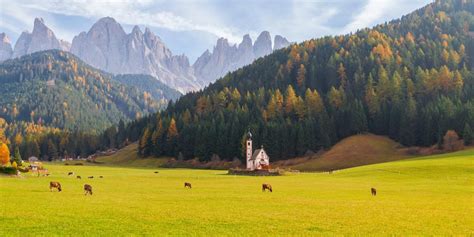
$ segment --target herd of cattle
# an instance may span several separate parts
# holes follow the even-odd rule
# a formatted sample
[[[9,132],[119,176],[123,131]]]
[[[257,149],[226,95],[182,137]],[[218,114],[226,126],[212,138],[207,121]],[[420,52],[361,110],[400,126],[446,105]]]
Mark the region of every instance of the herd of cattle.
[[[50,191],[53,191],[53,189],[57,189],[59,193],[60,192],[62,191],[61,185],[60,183],[55,181],[51,181],[50,184]],[[92,190],[92,186],[88,184],[84,184],[84,187],[85,195],[89,194],[91,195],[93,194]],[[273,187],[269,184],[262,184],[262,192],[264,192],[267,190],[271,192],[273,191],[272,188]],[[190,189],[192,188],[192,184],[188,182],[185,182],[184,184],[184,188],[188,188]],[[371,194],[372,196],[376,196],[377,192],[375,188],[371,188]],[[68,176],[74,175],[74,172],[70,172],[69,171]],[[76,176],[77,179],[81,179],[81,176]],[[94,176],[89,176],[90,179],[94,178]],[[99,176],[99,178],[103,178],[103,176]],[[154,173],[158,173],[156,170]]]
[[[50,184],[49,189],[50,187],[50,191],[53,191],[53,189],[57,189],[58,192],[61,192],[62,190],[61,184],[60,183],[55,181],[51,181]],[[89,194],[91,195],[93,194],[92,190],[92,186],[89,184],[84,184],[84,187],[85,195]],[[74,172],[68,172],[68,176],[74,175]],[[94,178],[94,176],[88,176],[89,180],[90,179]],[[76,176],[77,179],[81,179],[81,176]],[[99,178],[103,178],[103,176],[99,176]]]

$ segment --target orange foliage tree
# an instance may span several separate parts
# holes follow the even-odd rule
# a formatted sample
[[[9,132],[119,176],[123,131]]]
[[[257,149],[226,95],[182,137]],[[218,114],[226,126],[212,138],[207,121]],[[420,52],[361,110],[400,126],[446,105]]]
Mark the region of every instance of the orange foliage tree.
[[[5,142],[0,142],[0,162],[4,167],[10,160],[10,152],[8,147]]]

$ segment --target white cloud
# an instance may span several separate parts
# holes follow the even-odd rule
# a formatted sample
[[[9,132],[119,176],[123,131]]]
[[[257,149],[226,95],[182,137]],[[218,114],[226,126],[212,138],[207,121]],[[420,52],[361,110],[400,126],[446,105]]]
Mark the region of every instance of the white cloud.
[[[396,4],[396,1],[390,0],[369,0],[361,12],[348,24],[344,28],[341,33],[355,32],[359,29],[371,26],[378,23],[383,23],[379,21],[385,15],[387,11],[393,10]]]
[[[368,0],[367,4],[364,7],[361,12],[354,17],[339,33],[346,34],[344,33],[354,32],[360,29],[367,27],[371,27],[377,24],[384,23],[385,21],[389,21],[393,19],[396,19],[417,9],[424,6],[433,0]]]
[[[238,40],[240,37],[231,29],[227,27],[211,24],[198,24],[190,19],[180,16],[168,11],[154,11],[149,9],[157,3],[150,0],[131,1],[133,0],[118,0],[96,1],[77,0],[67,1],[60,0],[56,1],[24,1],[19,3],[25,8],[58,14],[80,16],[90,18],[100,18],[105,16],[109,16],[117,19],[120,23],[134,25],[145,24],[149,26],[166,28],[175,31],[190,31],[194,30],[207,32],[221,37],[225,37],[232,41]]]
[[[0,17],[1,15],[0,22],[0,27],[5,28],[13,32],[19,34],[28,26],[33,24],[32,20],[30,23],[29,19],[31,18],[31,12],[30,12],[11,2],[11,1],[7,2],[1,1],[1,10]]]

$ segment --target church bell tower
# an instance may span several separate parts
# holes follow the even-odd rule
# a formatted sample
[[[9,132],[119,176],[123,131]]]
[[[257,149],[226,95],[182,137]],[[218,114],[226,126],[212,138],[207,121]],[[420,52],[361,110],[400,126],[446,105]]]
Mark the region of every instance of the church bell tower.
[[[247,136],[246,145],[246,168],[250,170],[253,170],[254,168],[253,161],[251,160],[252,156],[252,135],[249,129]]]

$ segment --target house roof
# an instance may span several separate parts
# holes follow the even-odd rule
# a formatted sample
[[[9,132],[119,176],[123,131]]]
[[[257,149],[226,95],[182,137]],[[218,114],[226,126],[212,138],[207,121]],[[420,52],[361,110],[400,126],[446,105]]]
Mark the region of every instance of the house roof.
[[[31,157],[29,157],[28,160],[31,161],[38,161],[38,158],[33,156]]]

